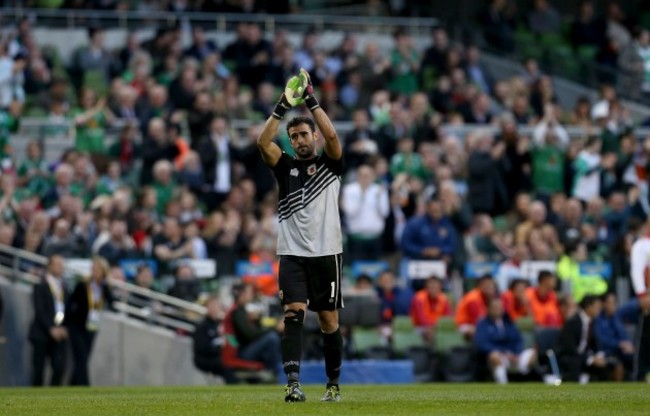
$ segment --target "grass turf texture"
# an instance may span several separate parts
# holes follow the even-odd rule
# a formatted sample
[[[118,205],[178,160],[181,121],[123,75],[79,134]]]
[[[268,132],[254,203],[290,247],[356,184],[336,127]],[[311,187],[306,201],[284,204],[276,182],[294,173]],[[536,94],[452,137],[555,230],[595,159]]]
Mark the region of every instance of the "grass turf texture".
[[[304,385],[307,396],[307,403],[284,403],[282,386],[227,386],[174,388],[170,387],[116,388],[0,389],[0,415],[43,415],[52,416],[85,415],[100,416],[105,415],[136,416],[157,415],[306,415],[371,415],[394,414],[414,415],[418,414],[453,415],[609,415],[650,415],[650,386],[646,384],[593,384],[586,386],[566,383],[558,387],[534,383],[501,386],[490,384],[428,384],[389,386],[342,386],[342,401],[338,403],[321,403],[320,399],[324,392],[324,386]]]

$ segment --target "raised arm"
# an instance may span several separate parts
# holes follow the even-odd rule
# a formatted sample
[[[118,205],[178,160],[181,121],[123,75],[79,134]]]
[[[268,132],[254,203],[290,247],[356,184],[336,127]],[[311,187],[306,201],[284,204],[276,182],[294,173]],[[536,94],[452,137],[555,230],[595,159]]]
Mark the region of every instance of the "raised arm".
[[[288,81],[284,91],[276,105],[271,115],[267,120],[257,140],[257,145],[261,153],[263,161],[270,167],[274,167],[278,162],[282,156],[282,152],[279,146],[273,142],[281,121],[288,110],[294,106],[302,103],[303,99],[299,96],[302,95],[302,85],[299,77],[293,76]]]
[[[282,152],[280,148],[274,141],[278,128],[280,124],[280,120],[271,115],[267,120],[257,140],[257,145],[263,160],[268,166],[273,167],[277,164],[282,154]]]
[[[328,116],[320,106],[314,95],[313,86],[309,74],[305,69],[301,69],[301,77],[305,80],[306,84],[303,97],[307,107],[312,113],[315,122],[325,141],[324,148],[325,153],[332,159],[337,160],[341,160],[343,153],[341,143],[335,130]]]

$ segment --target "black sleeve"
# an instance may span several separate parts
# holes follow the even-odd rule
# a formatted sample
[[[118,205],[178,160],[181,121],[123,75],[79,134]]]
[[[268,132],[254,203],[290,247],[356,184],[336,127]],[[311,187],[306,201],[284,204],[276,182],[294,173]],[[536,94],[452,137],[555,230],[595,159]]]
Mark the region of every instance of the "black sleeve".
[[[49,334],[49,329],[53,326],[53,322],[51,319],[51,313],[46,309],[47,303],[48,288],[43,284],[39,284],[34,287],[32,295],[34,310],[34,323],[37,328],[45,334]]]
[[[326,154],[327,153],[323,151],[322,155],[321,153],[321,157],[323,160],[325,165],[335,174],[339,176],[342,175],[343,171],[343,157],[337,160],[333,159]]]
[[[291,157],[284,152],[282,154],[275,166],[270,167],[271,169],[278,178],[282,177],[288,174],[291,167]]]
[[[86,285],[82,282],[76,283],[76,285],[71,295],[68,299],[66,306],[66,325],[72,324],[77,325],[84,325],[87,318],[88,308],[87,309],[88,302]]]
[[[104,299],[104,308],[111,311],[115,311],[114,304],[113,306],[114,299],[113,294],[109,285],[105,283],[102,286],[102,291]]]
[[[193,334],[193,349],[195,354],[204,356],[207,355],[218,355],[221,349],[219,345],[213,344],[212,340],[208,333],[209,329],[209,323],[205,321],[198,326]]]

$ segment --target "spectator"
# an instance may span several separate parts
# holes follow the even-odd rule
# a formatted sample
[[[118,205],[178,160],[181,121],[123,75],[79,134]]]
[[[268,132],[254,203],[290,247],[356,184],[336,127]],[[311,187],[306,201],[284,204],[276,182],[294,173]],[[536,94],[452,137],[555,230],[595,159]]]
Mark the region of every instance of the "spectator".
[[[358,71],[360,76],[363,80],[360,93],[359,102],[359,107],[368,108],[371,103],[373,94],[377,91],[385,88],[386,81],[392,79],[391,61],[382,54],[377,43],[371,40],[366,45],[365,54],[360,57]]]
[[[71,230],[71,225],[69,221],[63,218],[61,218],[54,222],[52,235],[46,239],[43,250],[43,254],[46,256],[60,255],[66,258],[76,258],[84,254],[83,243]]]
[[[187,263],[181,262],[175,268],[175,273],[174,271],[175,278],[174,285],[168,290],[168,295],[190,302],[194,302],[198,301],[201,292],[200,283],[195,274],[193,267]]]
[[[415,259],[423,259],[442,260],[449,264],[456,249],[458,244],[457,233],[448,218],[443,215],[441,204],[439,200],[433,199],[426,204],[426,214],[421,216],[414,217],[407,222],[402,237],[402,248],[405,256]]]
[[[580,3],[577,16],[571,24],[570,31],[570,38],[572,45],[576,48],[583,46],[593,46],[598,47],[605,42],[605,30],[604,23],[595,17],[593,1],[589,0],[582,0]]]
[[[465,294],[460,301],[456,309],[455,318],[456,325],[460,333],[468,340],[472,340],[475,334],[476,326],[480,319],[486,316],[490,302],[496,296],[496,287],[492,278],[490,275],[484,275],[478,279],[476,288],[473,289]]]
[[[237,342],[239,359],[262,362],[266,369],[276,374],[279,372],[281,363],[279,332],[282,328],[283,323],[278,321],[277,328],[264,329],[260,324],[261,315],[259,310],[253,302],[255,293],[253,285],[239,284],[233,287],[233,295],[235,302],[225,319],[232,321],[232,325]]]
[[[240,79],[252,88],[256,88],[267,72],[271,63],[272,53],[272,44],[263,38],[261,28],[257,23],[242,23],[237,27],[238,37],[234,42],[228,45],[224,51],[223,56],[224,61],[234,61],[236,70]]]
[[[150,185],[153,181],[153,169],[155,164],[160,160],[172,160],[179,154],[179,150],[175,143],[171,141],[166,131],[165,122],[160,118],[151,118],[149,123],[147,136],[143,142],[142,164],[140,181],[141,185]]]
[[[588,295],[581,300],[579,310],[564,325],[557,339],[556,352],[563,380],[570,381],[578,381],[582,384],[587,384],[591,376],[596,376],[605,381],[607,363],[605,354],[600,348],[593,327],[593,321],[601,312],[602,304],[598,296]]]
[[[440,26],[436,26],[432,32],[432,44],[429,48],[425,50],[421,65],[421,72],[420,76],[424,87],[432,87],[431,82],[446,73],[447,56],[449,49],[449,39],[446,30]]]
[[[601,158],[600,152],[601,148],[601,142],[599,138],[591,136],[587,141],[584,150],[581,150],[573,164],[575,171],[574,185],[572,189],[572,195],[582,201],[586,202],[600,195],[600,180]]]
[[[514,47],[514,22],[506,9],[509,6],[507,0],[491,0],[489,4],[479,16],[479,21],[483,28],[483,33],[488,45],[500,51],[506,52],[511,52]]]
[[[344,214],[348,233],[348,251],[351,263],[357,260],[373,260],[379,258],[382,252],[382,242],[381,238],[390,207],[388,193],[383,186],[375,183],[375,173],[372,167],[365,165],[358,167],[356,180],[343,186],[341,207]]]
[[[518,134],[516,121],[511,114],[507,113],[500,118],[500,125],[501,131],[498,140],[506,143],[505,156],[509,169],[504,179],[508,193],[508,197],[511,199],[521,192],[530,191],[532,187],[531,180],[531,161],[530,142],[528,138]]]
[[[410,137],[401,137],[397,143],[397,152],[392,157],[390,161],[390,174],[394,177],[402,173],[424,180],[430,178],[431,174],[424,165],[421,154],[415,152],[415,141]]]
[[[69,333],[74,364],[70,385],[85,386],[90,385],[88,366],[93,347],[96,334],[99,328],[102,311],[106,309],[112,309],[113,297],[106,280],[109,270],[109,264],[101,257],[95,257],[92,261],[90,276],[78,282],[68,300],[65,320]]]
[[[393,342],[393,331],[392,324],[395,316],[408,314],[408,310],[411,299],[411,295],[410,291],[397,285],[394,273],[388,269],[380,273],[376,279],[376,291],[381,303],[381,325],[380,327],[382,339],[389,345]]]
[[[363,109],[359,109],[354,111],[352,118],[354,125],[354,129],[347,134],[344,141],[344,146],[345,168],[348,170],[356,169],[361,165],[369,162],[370,158],[378,153],[377,135],[375,131],[371,129],[369,117],[367,111]]]
[[[526,291],[529,283],[524,279],[516,278],[511,280],[508,286],[508,290],[504,291],[501,297],[503,305],[505,311],[513,322],[521,318],[526,317],[531,315],[531,312],[529,302],[526,296]]]
[[[528,23],[532,31],[537,34],[558,33],[561,21],[559,13],[549,4],[547,0],[535,0],[534,9],[529,12],[528,17]]]
[[[594,330],[596,339],[602,350],[606,355],[608,362],[612,363],[616,363],[612,373],[614,381],[623,381],[625,369],[628,373],[631,373],[635,349],[621,319],[617,314],[617,307],[616,294],[611,292],[603,295],[603,308],[599,316],[594,319]]]
[[[451,314],[451,305],[447,297],[442,291],[442,280],[436,276],[431,276],[426,282],[424,288],[415,293],[411,302],[409,314],[412,322],[422,337],[425,343],[432,344],[434,340],[435,332],[435,327],[439,318],[443,316],[447,316]]]
[[[203,195],[203,201],[209,210],[214,210],[226,199],[233,185],[234,169],[234,165],[239,157],[237,150],[233,145],[227,122],[225,118],[218,116],[211,121],[209,132],[199,143],[197,150],[201,158],[205,180],[205,184],[211,188]]]
[[[34,311],[34,318],[29,331],[29,340],[32,345],[32,386],[44,386],[44,374],[46,359],[49,359],[52,369],[50,385],[57,386],[62,384],[65,370],[68,333],[66,327],[62,325],[65,317],[65,305],[68,298],[68,293],[62,280],[64,269],[64,256],[54,255],[48,259],[47,272],[38,284],[34,286],[32,296]]]
[[[177,218],[167,217],[164,221],[162,233],[156,236],[153,241],[153,255],[160,263],[162,271],[165,272],[170,268],[172,262],[176,260],[187,259],[191,258],[193,254],[191,242],[188,242],[183,235]]]
[[[476,231],[471,238],[471,248],[469,249],[472,253],[471,257],[473,261],[502,261],[506,255],[511,253],[512,251],[503,235],[495,230],[491,217],[485,214],[480,214],[475,217]]]
[[[157,210],[159,215],[163,215],[169,203],[174,199],[174,195],[176,188],[176,184],[173,178],[173,166],[171,162],[167,160],[157,160],[153,167],[153,188],[156,192],[157,198]]]
[[[154,274],[150,266],[146,263],[142,262],[136,268],[136,273],[134,279],[134,284],[142,289],[155,290]],[[127,300],[127,303],[132,306],[139,308],[143,310],[143,316],[146,316],[152,309],[157,310],[160,305],[150,297],[137,293],[130,293]]]
[[[132,258],[136,256],[135,244],[133,240],[128,234],[127,223],[123,218],[117,217],[112,219],[109,232],[100,234],[93,245],[93,251],[106,260],[112,266],[119,265],[120,260]]]
[[[398,29],[394,34],[395,47],[391,52],[391,59],[392,71],[394,77],[390,84],[390,89],[395,92],[409,96],[416,92],[418,85],[417,75],[420,69],[420,57],[419,53],[413,46],[412,38],[402,29]]]
[[[207,56],[218,51],[216,44],[211,40],[206,38],[205,32],[201,26],[194,26],[192,29],[192,43],[190,47],[184,51],[184,55],[188,56],[200,61],[204,60]]]
[[[108,123],[113,119],[113,115],[107,107],[105,99],[98,99],[95,91],[84,86],[79,93],[79,98],[80,108],[73,110],[72,114],[76,128],[75,145],[75,149],[79,151],[88,152],[92,154],[104,154],[106,151],[105,138],[105,130]]]
[[[565,162],[564,144],[557,133],[565,130],[549,130],[545,124],[539,124],[536,128],[534,136],[534,146],[531,153],[532,159],[532,176],[533,190],[541,196],[549,196],[558,192],[564,192],[564,180],[565,174],[564,170]],[[566,140],[568,143],[568,136]]]
[[[515,243],[519,246],[528,245],[531,250],[535,250],[533,242],[533,238],[537,239],[538,244],[542,244],[549,250],[553,250],[554,253],[561,253],[561,248],[556,231],[551,225],[546,223],[546,208],[541,202],[537,201],[530,204],[527,220],[519,225],[515,230]]]
[[[493,375],[495,381],[499,384],[508,384],[508,370],[515,370],[526,376],[535,365],[537,356],[535,349],[523,349],[523,340],[519,330],[504,310],[503,302],[498,298],[492,298],[489,302],[486,316],[477,323],[474,340],[479,356],[479,361],[486,361]]]
[[[475,46],[471,46],[467,49],[466,56],[465,69],[468,74],[469,79],[478,86],[481,91],[486,94],[491,94],[492,90],[491,86],[493,83],[492,77],[487,68],[482,65],[480,58],[480,50]]]
[[[608,288],[607,282],[599,275],[593,275],[583,274],[580,269],[580,263],[586,262],[587,248],[584,243],[577,243],[567,247],[566,252],[560,259],[557,266],[557,274],[563,284],[566,282],[570,284],[571,292],[576,302],[580,302],[583,297],[588,294],[597,295],[601,295],[605,294]]]
[[[210,296],[206,302],[206,306],[207,312],[205,317],[196,327],[192,336],[193,340],[193,361],[196,368],[207,373],[219,376],[223,376],[228,383],[233,381],[230,372],[224,368],[221,358],[222,348],[225,342],[222,327],[222,323],[225,314],[217,296]]]
[[[504,142],[494,143],[493,137],[484,131],[477,131],[474,136],[467,139],[470,143],[470,149],[468,164],[468,201],[474,213],[483,213],[494,215],[504,212],[508,207],[507,190],[503,179],[503,175],[507,169],[505,154],[506,147]]]
[[[636,99],[642,99],[647,102],[650,96],[650,32],[645,29],[640,29],[632,42],[622,49],[618,59],[618,64],[622,72],[620,86],[627,91]]]
[[[560,327],[563,322],[563,318],[560,312],[559,306],[555,290],[557,280],[554,274],[548,271],[541,271],[538,276],[537,283],[537,287],[530,287],[526,289],[526,298],[530,306],[531,314],[536,325],[542,327]]]
[[[105,34],[103,30],[97,27],[92,27],[88,28],[89,46],[83,46],[79,48],[73,53],[71,67],[73,76],[71,78],[76,88],[80,88],[83,84],[90,83],[91,78],[94,84],[103,81],[107,86],[110,82],[111,69],[114,65],[112,55],[106,49],[104,44]],[[97,73],[98,77],[89,78],[91,73]]]

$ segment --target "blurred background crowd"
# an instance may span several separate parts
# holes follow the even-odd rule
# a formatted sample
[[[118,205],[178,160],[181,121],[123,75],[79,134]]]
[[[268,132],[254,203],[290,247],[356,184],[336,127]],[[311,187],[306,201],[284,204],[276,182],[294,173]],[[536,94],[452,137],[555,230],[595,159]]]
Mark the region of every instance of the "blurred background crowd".
[[[650,121],[632,114],[629,106],[642,107],[650,93],[650,38],[647,14],[626,15],[620,2],[580,1],[562,14],[549,1],[535,0],[529,9],[517,8],[519,2],[496,0],[483,2],[472,20],[480,24],[473,36],[444,24],[434,26],[426,36],[415,39],[407,26],[396,26],[383,43],[348,31],[327,46],[319,27],[307,27],[299,33],[248,22],[229,24],[230,40],[220,43],[205,24],[180,23],[151,25],[153,36],[145,37],[132,30],[118,46],[108,47],[106,22],[87,20],[86,41],[68,56],[62,56],[60,45],[36,40],[37,14],[6,24],[0,44],[0,243],[48,257],[83,258],[100,255],[109,263],[109,276],[197,303],[225,277],[255,282],[260,295],[275,296],[277,201],[275,181],[261,160],[255,140],[289,77],[301,68],[309,70],[322,106],[338,127],[344,146],[345,170],[341,200],[349,293],[372,292],[382,301],[380,322],[387,324],[397,315],[409,315],[426,342],[438,317],[456,315],[456,324],[469,339],[478,320],[488,313],[489,299],[500,293],[514,292],[510,314],[517,303],[537,325],[561,327],[569,310],[589,294],[616,293],[618,277],[628,280],[630,245],[650,212],[648,185],[650,139],[637,135]],[[50,1],[13,2],[23,6],[147,12],[296,13],[308,7],[295,1]],[[560,102],[553,77],[559,73],[569,78],[589,78],[598,83],[597,96],[582,96],[569,105]],[[427,7],[404,2],[367,1],[357,5],[373,15],[431,16]],[[440,261],[444,266],[440,279],[411,281],[399,266],[403,259]],[[417,290],[433,286],[431,300],[447,290],[451,303],[447,310],[417,314]],[[537,286],[538,274],[528,278],[521,265],[543,260],[564,285]],[[485,65],[483,54],[496,52],[523,65],[514,75],[505,76]],[[534,309],[537,305],[528,285],[544,292],[559,290],[552,319]],[[461,296],[476,286],[483,291],[484,306],[463,322]],[[200,281],[182,260],[216,259],[215,278]],[[37,137],[26,137],[19,155],[15,136],[24,120],[43,119]],[[155,273],[128,274],[119,264],[123,259],[154,260]],[[468,264],[490,264],[494,287],[483,288],[472,271]],[[238,263],[271,265],[261,276],[242,276]],[[48,142],[73,136],[74,144],[53,157]],[[385,261],[378,274],[358,271],[354,263]],[[291,155],[288,138],[281,130],[277,142]],[[461,282],[461,293],[450,290],[451,277]],[[608,266],[589,271],[578,266],[585,263]],[[390,342],[391,330],[382,331],[383,340]]]

